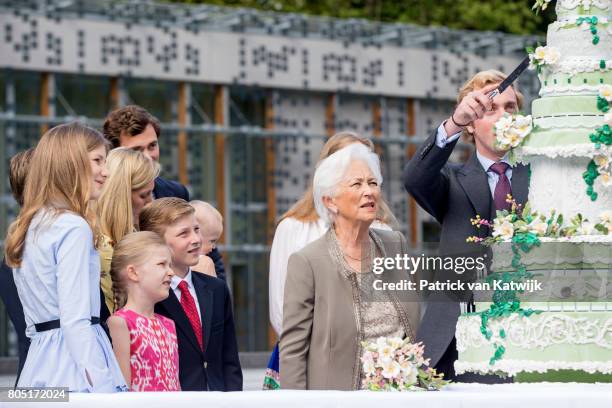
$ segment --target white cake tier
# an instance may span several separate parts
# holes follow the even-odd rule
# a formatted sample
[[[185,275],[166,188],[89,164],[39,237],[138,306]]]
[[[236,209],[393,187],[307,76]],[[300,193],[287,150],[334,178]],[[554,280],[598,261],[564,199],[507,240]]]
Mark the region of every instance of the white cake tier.
[[[532,208],[540,213],[549,214],[553,208],[567,220],[580,213],[591,222],[595,223],[599,221],[599,216],[603,211],[612,209],[612,188],[603,186],[599,178],[595,180],[594,189],[598,194],[597,200],[593,202],[586,193],[586,184],[582,176],[591,158],[574,156],[562,158],[558,157],[537,156],[529,158],[531,169],[531,176],[528,200],[531,204]],[[550,147],[552,153],[555,147]]]
[[[578,16],[605,15],[609,14],[610,6],[610,0],[557,0],[556,7],[556,13],[559,19]]]
[[[607,22],[605,18],[601,18],[602,21],[597,25],[597,33],[599,40],[598,44],[593,44],[593,35],[589,29],[588,25],[576,26],[575,19],[567,21],[561,21],[555,22],[549,25],[547,36],[547,46],[554,47],[558,49],[560,53],[559,63],[563,63],[567,59],[572,59],[576,57],[588,57],[600,60],[609,60],[612,56],[612,36],[611,31],[612,25]]]

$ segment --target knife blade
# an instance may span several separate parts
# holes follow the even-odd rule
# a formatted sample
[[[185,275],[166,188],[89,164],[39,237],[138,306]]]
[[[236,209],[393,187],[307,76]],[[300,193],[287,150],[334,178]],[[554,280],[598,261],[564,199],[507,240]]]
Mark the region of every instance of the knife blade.
[[[511,85],[527,68],[530,62],[529,55],[522,60],[522,61],[508,77],[500,83],[500,85],[487,96],[491,99],[505,91],[505,89]]]

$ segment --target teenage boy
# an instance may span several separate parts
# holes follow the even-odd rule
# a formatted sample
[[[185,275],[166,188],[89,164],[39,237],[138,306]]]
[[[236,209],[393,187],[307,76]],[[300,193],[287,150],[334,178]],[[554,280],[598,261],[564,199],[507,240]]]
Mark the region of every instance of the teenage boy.
[[[174,320],[176,326],[179,350],[179,375],[182,391],[242,391],[242,373],[238,355],[231,300],[227,285],[219,279],[190,270],[198,262],[202,243],[198,223],[195,218],[194,209],[188,202],[179,198],[169,197],[155,200],[142,210],[139,217],[139,226],[141,231],[153,231],[160,235],[171,249],[173,275],[169,297],[156,305],[155,311]]]

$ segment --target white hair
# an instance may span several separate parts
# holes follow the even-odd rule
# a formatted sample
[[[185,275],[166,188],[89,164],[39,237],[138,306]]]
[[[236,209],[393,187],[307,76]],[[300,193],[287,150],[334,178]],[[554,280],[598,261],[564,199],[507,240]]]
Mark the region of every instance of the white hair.
[[[379,156],[366,146],[360,143],[353,143],[337,151],[320,162],[315,171],[313,181],[313,195],[315,208],[318,215],[327,225],[331,225],[333,221],[334,215],[323,203],[323,197],[333,197],[336,195],[338,186],[345,176],[349,166],[353,162],[359,160],[365,162],[380,186],[383,180],[380,168]]]

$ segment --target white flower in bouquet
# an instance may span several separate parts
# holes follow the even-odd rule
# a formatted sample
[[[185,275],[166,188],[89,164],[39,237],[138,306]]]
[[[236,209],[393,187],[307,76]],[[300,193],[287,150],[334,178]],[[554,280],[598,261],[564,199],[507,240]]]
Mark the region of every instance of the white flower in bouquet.
[[[417,382],[418,370],[410,361],[404,361],[400,363],[404,383],[408,385],[412,385]]]
[[[393,359],[395,355],[395,348],[387,344],[386,344],[381,347],[378,350],[379,356],[378,354],[379,360],[384,362],[389,361]]]
[[[610,126],[612,126],[612,112],[610,112],[604,115],[604,122]]]
[[[373,360],[365,360],[367,361],[363,361],[363,371],[366,375],[371,376],[373,376],[376,372],[376,368],[375,364]]]
[[[603,85],[599,87],[599,96],[605,99],[609,102],[612,102],[612,85],[606,84]]]
[[[545,47],[545,54],[543,59],[545,64],[552,65],[556,64],[559,60],[561,55],[559,51],[556,47]]]
[[[548,224],[540,219],[535,219],[529,224],[528,225],[528,229],[529,231],[534,233],[539,236],[544,236],[547,230],[548,226]]]
[[[392,337],[387,340],[387,343],[396,350],[403,346],[404,341],[401,338],[397,337]]]
[[[391,379],[395,379],[400,373],[401,369],[400,365],[397,361],[391,360],[384,360],[381,365],[382,371],[382,375],[384,378]]]
[[[494,229],[492,234],[494,238],[499,237],[504,240],[509,240],[513,238],[514,232],[514,226],[511,221],[505,218],[496,218],[494,221]]]

